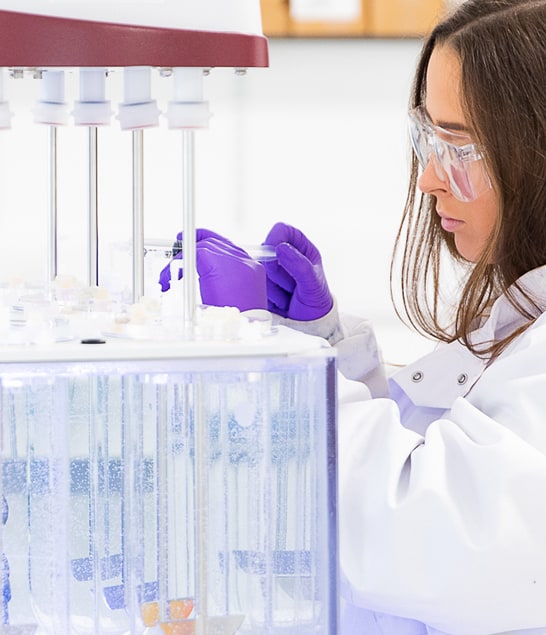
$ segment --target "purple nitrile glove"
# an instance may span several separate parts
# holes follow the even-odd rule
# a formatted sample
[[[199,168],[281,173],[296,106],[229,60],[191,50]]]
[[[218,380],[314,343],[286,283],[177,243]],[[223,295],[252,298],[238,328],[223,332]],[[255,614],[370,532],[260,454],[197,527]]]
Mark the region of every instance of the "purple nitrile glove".
[[[320,253],[313,243],[298,229],[283,223],[276,223],[267,236],[264,244],[276,246],[277,261],[266,262],[268,307],[270,311],[284,317],[300,321],[310,321],[325,316],[333,307],[333,298],[329,290],[323,269]]]
[[[159,283],[161,286],[161,291],[164,292],[170,289],[170,282],[171,278],[170,263],[173,260],[182,259],[183,256],[182,251],[182,232],[179,232],[173,245],[173,253],[175,254],[173,258],[169,263],[161,272],[159,278]],[[227,240],[220,235],[210,230],[199,228],[196,231],[196,247],[200,240],[204,240],[208,238],[216,238],[220,240]],[[180,269],[178,275],[178,279],[181,279],[183,275],[182,269]]]
[[[244,250],[218,234],[207,229],[198,229],[196,237],[196,262],[202,302],[207,305],[218,306],[234,306],[243,311],[251,309],[267,309],[266,280],[266,274],[263,265],[249,256]],[[170,271],[168,266],[161,272],[160,282],[163,292],[170,288]],[[181,258],[183,254],[179,253],[174,258]]]

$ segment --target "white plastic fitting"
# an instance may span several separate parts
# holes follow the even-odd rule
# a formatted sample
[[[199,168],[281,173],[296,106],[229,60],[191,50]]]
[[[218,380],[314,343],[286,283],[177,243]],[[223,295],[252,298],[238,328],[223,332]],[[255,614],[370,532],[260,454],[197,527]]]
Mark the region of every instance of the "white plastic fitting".
[[[35,122],[51,125],[65,125],[68,121],[68,108],[64,98],[64,71],[59,70],[46,69],[42,71],[41,88],[41,99],[37,102],[33,111]]]
[[[204,68],[173,68],[173,100],[169,102],[166,114],[169,129],[199,128],[198,129],[208,128],[211,115],[208,102],[203,100],[203,90]]]
[[[122,129],[127,130],[157,126],[159,122],[159,118],[160,110],[158,109],[156,101],[151,99],[151,67],[124,67],[124,101],[119,107],[118,118]]]
[[[73,113],[75,124],[85,126],[100,126],[109,125],[111,120],[112,110],[109,101],[105,99],[105,89],[106,69],[102,68],[89,68],[80,68],[79,74],[80,86],[80,100],[75,102]]]
[[[4,69],[0,67],[0,129],[9,129],[11,126],[11,120],[12,114],[9,109],[9,106],[8,102],[4,101]]]

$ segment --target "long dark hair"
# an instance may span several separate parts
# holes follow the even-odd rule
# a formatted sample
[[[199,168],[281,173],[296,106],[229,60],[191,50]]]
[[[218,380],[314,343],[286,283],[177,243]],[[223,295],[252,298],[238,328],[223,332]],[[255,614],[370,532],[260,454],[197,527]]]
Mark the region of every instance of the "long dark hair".
[[[546,309],[518,280],[523,274],[546,263],[546,0],[467,0],[437,26],[424,43],[416,70],[410,104],[412,108],[424,103],[426,94],[426,76],[431,53],[437,45],[448,46],[456,53],[461,63],[463,108],[475,140],[483,150],[487,169],[498,195],[499,207],[498,219],[487,248],[476,263],[466,262],[457,252],[452,234],[444,231],[434,210],[436,197],[417,194],[418,165],[416,157],[412,156],[410,184],[404,213],[397,237],[391,268],[391,292],[396,305],[394,286],[397,265],[401,270],[401,306],[397,305],[397,312],[421,333],[446,342],[460,340],[477,354],[496,355]],[[504,293],[524,318],[522,326],[499,341],[477,344],[470,341],[470,333],[487,313],[493,301]],[[444,319],[441,291],[446,262],[455,263],[462,274],[456,303],[449,320]]]

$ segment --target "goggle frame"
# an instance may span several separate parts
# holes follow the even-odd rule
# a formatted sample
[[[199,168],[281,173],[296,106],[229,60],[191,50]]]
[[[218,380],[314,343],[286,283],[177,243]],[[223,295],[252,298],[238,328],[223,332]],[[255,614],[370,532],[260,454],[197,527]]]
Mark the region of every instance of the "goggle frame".
[[[476,144],[471,141],[469,135],[448,130],[433,124],[422,105],[411,110],[408,114],[410,137],[413,149],[421,167],[425,169],[433,155],[433,164],[438,178],[444,182],[448,182],[453,195],[462,202],[470,202],[476,200],[484,191],[483,187],[478,189],[473,182],[474,171],[469,164],[483,160],[483,155]],[[481,179],[486,185],[486,189],[491,188],[491,183],[486,173],[482,173],[486,177]]]

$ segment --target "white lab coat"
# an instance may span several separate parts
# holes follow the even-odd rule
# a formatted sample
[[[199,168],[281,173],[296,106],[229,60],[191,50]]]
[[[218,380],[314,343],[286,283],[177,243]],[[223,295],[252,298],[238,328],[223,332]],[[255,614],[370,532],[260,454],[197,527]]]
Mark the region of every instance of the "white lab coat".
[[[507,633],[546,635],[546,313],[488,366],[458,343],[446,344],[391,377],[389,397],[370,398],[365,388],[342,379],[340,386],[338,421],[339,519],[339,553],[345,611],[342,631],[344,635],[423,635],[427,634],[480,635]],[[340,340],[340,370],[349,367],[353,378],[371,377],[381,393],[381,380],[372,362],[378,359],[373,334],[364,323]],[[508,301],[501,297],[492,308],[490,318],[473,335],[474,342],[500,338],[523,322]],[[546,307],[546,266],[525,274],[521,281]],[[359,351],[368,354],[361,373],[353,357]],[[331,339],[340,338],[340,328],[329,327]]]

